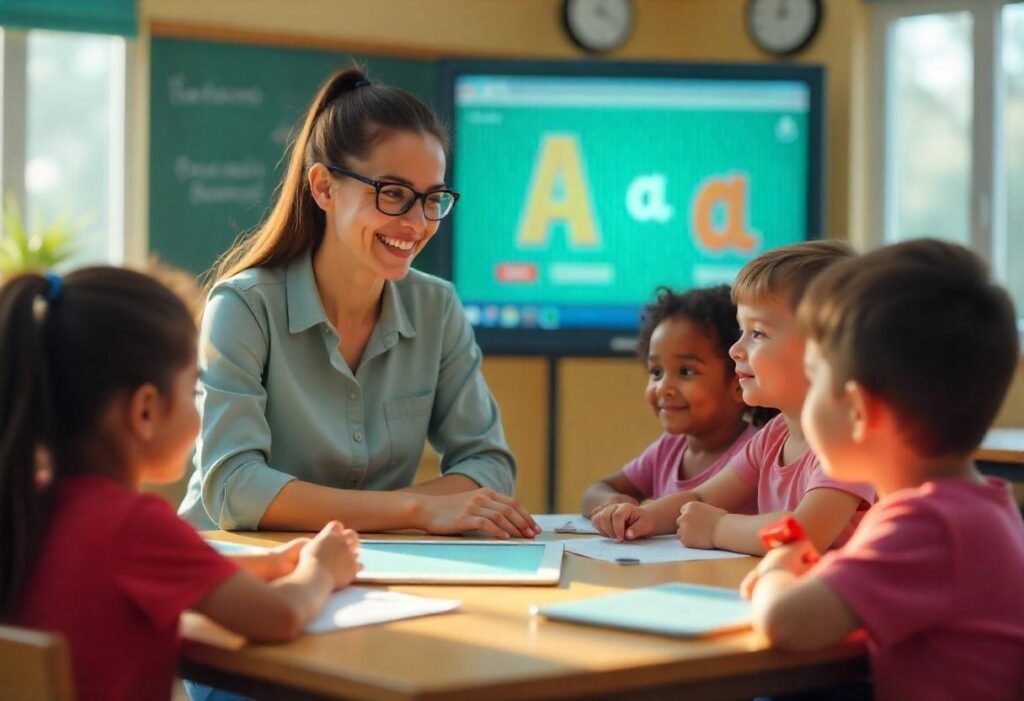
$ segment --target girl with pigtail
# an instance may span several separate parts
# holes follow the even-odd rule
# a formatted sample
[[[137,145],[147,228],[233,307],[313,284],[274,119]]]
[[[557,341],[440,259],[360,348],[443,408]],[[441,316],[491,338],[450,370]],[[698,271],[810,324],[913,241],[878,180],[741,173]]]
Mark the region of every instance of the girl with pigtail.
[[[172,482],[181,477],[200,424],[193,399],[196,385],[196,332],[193,317],[180,298],[145,274],[114,268],[94,266],[62,277],[30,273],[11,278],[0,289],[0,543],[0,622],[62,634],[69,646],[76,698],[121,701],[169,698],[177,660],[178,618],[188,607],[255,641],[281,641],[297,636],[334,589],[347,585],[358,571],[356,534],[331,521],[312,539],[298,539],[265,554],[226,558],[216,552],[159,497],[138,493],[140,482]]]

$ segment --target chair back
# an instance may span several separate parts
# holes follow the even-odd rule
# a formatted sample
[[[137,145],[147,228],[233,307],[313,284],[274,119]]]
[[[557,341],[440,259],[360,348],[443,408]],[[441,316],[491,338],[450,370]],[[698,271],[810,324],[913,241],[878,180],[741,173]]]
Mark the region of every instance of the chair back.
[[[58,635],[23,628],[0,625],[0,696],[6,701],[74,701],[73,682],[69,653],[64,639]]]

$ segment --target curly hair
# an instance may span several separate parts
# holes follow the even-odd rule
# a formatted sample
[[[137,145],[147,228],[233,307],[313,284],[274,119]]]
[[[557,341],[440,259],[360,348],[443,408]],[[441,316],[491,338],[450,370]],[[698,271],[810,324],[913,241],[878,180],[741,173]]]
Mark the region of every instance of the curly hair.
[[[694,288],[678,294],[667,287],[659,287],[656,292],[656,301],[644,307],[641,319],[641,326],[637,347],[638,356],[646,362],[650,349],[651,338],[658,325],[670,318],[683,317],[700,324],[714,343],[730,375],[735,371],[735,363],[729,354],[730,347],[739,339],[741,334],[737,319],[737,309],[732,300],[732,289],[725,284],[706,288]],[[761,426],[776,414],[777,410],[752,406],[750,419],[754,425]]]

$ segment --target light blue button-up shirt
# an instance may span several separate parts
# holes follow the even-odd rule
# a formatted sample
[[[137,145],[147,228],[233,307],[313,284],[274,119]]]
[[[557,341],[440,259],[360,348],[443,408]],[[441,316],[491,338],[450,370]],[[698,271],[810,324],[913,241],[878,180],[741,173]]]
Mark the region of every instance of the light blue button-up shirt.
[[[339,335],[326,316],[314,279],[311,258],[306,254],[284,268],[253,268],[218,284],[210,294],[200,333],[200,407],[203,423],[194,458],[195,469],[179,513],[200,529],[256,529],[265,512],[284,485],[294,478],[341,489],[387,490],[411,486],[427,439],[442,457],[441,473],[464,475],[481,485],[509,495],[514,491],[515,461],[504,438],[499,412],[480,370],[481,353],[451,283],[413,270],[403,280],[385,282],[380,316],[354,376],[339,350]]]

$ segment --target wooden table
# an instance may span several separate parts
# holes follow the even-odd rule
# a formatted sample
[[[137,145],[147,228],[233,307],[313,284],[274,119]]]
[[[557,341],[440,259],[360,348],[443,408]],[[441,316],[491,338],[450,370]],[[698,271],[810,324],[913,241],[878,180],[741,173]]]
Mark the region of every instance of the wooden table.
[[[785,653],[768,649],[764,639],[749,631],[705,640],[691,641],[548,621],[530,614],[531,606],[599,595],[624,589],[675,581],[736,587],[755,561],[751,558],[634,566],[615,565],[567,554],[559,587],[462,586],[395,586],[387,588],[403,592],[463,600],[461,612],[317,635],[307,635],[285,645],[250,645],[234,650],[192,641],[185,644],[181,676],[266,699],[368,699],[384,701],[436,701],[579,698],[594,699],[734,699],[808,688],[861,678],[867,673],[863,644],[855,640],[819,653]],[[292,535],[268,533],[246,535],[217,533],[216,538],[260,545],[287,540]],[[574,537],[545,533],[540,539],[568,539]]]
[[[994,428],[989,431],[975,456],[977,460],[994,463],[1024,465],[1024,427],[1009,427],[1007,428]]]

